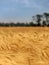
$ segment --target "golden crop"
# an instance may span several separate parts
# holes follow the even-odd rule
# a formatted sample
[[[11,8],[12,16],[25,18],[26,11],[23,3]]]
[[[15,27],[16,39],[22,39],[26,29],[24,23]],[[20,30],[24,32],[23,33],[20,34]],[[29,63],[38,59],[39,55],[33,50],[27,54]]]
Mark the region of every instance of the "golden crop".
[[[0,65],[49,65],[49,28],[45,27],[6,27],[8,28],[4,27],[5,28],[1,27],[0,28]]]

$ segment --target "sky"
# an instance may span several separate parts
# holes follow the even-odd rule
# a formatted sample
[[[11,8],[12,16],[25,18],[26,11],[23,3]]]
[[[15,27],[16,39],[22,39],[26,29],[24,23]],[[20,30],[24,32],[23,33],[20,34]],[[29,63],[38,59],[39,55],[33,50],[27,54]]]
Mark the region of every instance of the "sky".
[[[25,21],[28,21],[31,20],[31,17],[37,14],[42,14],[43,12],[49,12],[49,0],[0,0],[0,21],[7,21],[8,22],[8,21],[24,21],[25,22]],[[7,21],[7,20],[9,20]]]

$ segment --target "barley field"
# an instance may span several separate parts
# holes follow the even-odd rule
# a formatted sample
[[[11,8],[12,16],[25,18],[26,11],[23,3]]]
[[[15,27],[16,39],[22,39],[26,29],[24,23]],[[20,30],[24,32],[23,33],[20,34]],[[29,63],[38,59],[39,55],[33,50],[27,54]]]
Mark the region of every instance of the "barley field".
[[[47,27],[0,27],[0,65],[49,65],[49,28]]]

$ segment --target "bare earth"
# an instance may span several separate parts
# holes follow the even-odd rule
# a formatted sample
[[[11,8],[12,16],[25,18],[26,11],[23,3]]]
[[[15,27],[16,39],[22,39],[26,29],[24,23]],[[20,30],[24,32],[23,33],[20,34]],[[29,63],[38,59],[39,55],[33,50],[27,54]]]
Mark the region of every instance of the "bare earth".
[[[0,65],[49,65],[49,28],[45,27],[8,27],[10,28],[6,27],[8,28],[4,27],[5,28],[1,27],[0,28]]]

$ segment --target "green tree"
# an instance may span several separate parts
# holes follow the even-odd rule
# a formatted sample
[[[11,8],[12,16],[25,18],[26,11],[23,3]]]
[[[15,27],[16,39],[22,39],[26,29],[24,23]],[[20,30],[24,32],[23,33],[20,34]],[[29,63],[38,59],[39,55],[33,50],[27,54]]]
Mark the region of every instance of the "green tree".
[[[40,23],[42,15],[37,14],[36,17],[37,17],[37,21],[36,21],[38,26],[40,26],[42,24]]]
[[[49,13],[44,13],[44,17],[45,15],[47,26],[49,23]]]

